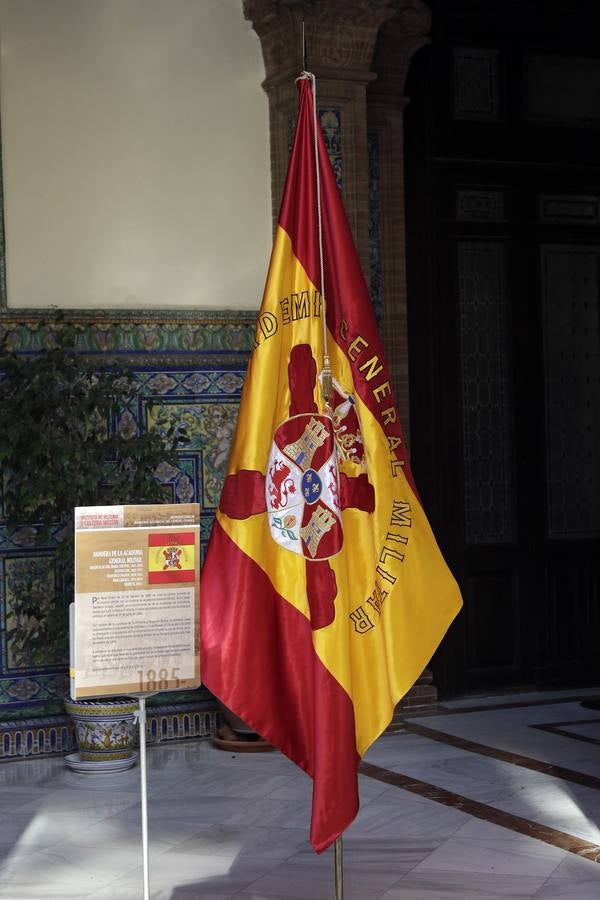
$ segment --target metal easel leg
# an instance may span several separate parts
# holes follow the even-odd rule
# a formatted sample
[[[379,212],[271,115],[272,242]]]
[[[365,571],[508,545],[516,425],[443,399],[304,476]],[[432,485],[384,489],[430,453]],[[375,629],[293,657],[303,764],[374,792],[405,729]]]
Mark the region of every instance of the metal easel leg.
[[[342,837],[341,835],[335,840],[334,847],[335,877],[335,900],[343,900],[343,865],[342,842]]]
[[[150,900],[149,883],[149,865],[148,832],[147,793],[146,750],[146,697],[140,694],[139,699],[139,737],[140,759],[141,795],[142,839],[143,873],[143,894],[144,900]]]

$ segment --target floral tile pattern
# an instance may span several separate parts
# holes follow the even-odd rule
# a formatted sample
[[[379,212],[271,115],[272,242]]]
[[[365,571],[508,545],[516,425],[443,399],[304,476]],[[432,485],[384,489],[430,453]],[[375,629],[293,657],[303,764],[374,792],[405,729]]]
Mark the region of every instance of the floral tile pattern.
[[[65,665],[67,661],[66,642],[62,648],[49,648],[44,659],[38,656],[39,650],[34,656],[28,648],[28,636],[36,632],[48,601],[48,597],[53,595],[55,588],[55,572],[54,561],[51,555],[43,556],[24,556],[8,557],[5,561],[5,606],[7,643],[6,666],[8,671],[23,669],[28,670],[40,666]],[[28,699],[37,693],[38,685],[25,679],[20,692],[25,691]],[[11,692],[14,697],[19,697],[18,689],[14,686]],[[24,604],[20,598],[26,595],[28,601]]]
[[[104,354],[138,354],[143,358],[145,353],[173,353],[178,354],[204,352],[215,353],[224,352],[247,353],[251,350],[254,334],[254,314],[250,312],[212,311],[208,313],[181,311],[174,313],[140,311],[136,313],[95,310],[68,317],[71,321],[80,322],[83,326],[76,348],[82,352]],[[22,310],[18,320],[13,315],[4,315],[0,321],[0,340],[6,340],[7,348],[16,352],[34,353],[45,347],[53,346],[57,328],[37,310]]]
[[[73,724],[64,712],[56,715],[37,715],[31,718],[0,723],[0,760],[22,757],[28,757],[55,752],[64,753],[76,748]],[[157,744],[165,741],[204,737],[215,733],[220,722],[212,699],[207,699],[206,692],[199,690],[197,701],[162,704],[147,710],[146,739],[149,744]]]

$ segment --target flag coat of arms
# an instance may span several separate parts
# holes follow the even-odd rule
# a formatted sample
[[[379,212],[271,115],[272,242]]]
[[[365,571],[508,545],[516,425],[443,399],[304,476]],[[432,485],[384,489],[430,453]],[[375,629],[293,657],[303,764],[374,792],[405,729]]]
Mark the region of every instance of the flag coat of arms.
[[[176,533],[172,532],[151,533],[148,538],[148,584],[193,583],[195,579],[195,536],[193,532]]]
[[[320,191],[317,187],[313,93],[308,79],[299,79],[299,115],[274,244],[226,477],[201,577],[201,662],[203,683],[244,721],[306,771],[314,781],[310,841],[318,853],[328,846],[349,826],[358,811],[357,771],[361,756],[391,721],[395,705],[420,675],[461,605],[460,592],[440,553],[413,484],[393,397],[391,380],[367,290],[323,140],[317,126]],[[324,291],[322,285],[317,193],[321,207]],[[323,359],[326,352],[331,365],[331,386],[324,384]]]

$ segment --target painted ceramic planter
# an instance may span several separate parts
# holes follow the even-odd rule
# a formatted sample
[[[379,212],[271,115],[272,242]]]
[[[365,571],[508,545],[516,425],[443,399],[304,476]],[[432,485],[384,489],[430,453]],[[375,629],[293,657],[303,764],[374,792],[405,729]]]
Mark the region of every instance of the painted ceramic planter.
[[[65,700],[64,705],[74,724],[80,759],[84,761],[96,762],[132,759],[137,730],[137,723],[135,715],[138,709],[138,702],[127,697],[111,700]]]

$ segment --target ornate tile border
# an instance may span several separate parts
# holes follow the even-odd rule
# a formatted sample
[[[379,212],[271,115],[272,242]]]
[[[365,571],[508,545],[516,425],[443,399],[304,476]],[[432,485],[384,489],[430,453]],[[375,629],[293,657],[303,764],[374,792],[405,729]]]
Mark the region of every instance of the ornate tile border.
[[[72,723],[67,715],[47,717],[39,717],[0,724],[0,761],[53,754],[65,754],[77,749]],[[146,738],[149,745],[171,740],[198,739],[207,738],[216,733],[219,713],[216,708],[207,701],[198,703],[171,704],[148,709],[146,729]]]
[[[171,356],[188,355],[190,362],[202,363],[197,354],[225,353],[244,356],[250,353],[254,338],[255,313],[243,311],[134,311],[73,310],[64,312],[65,321],[82,326],[76,347],[80,352],[108,357],[115,353],[121,359],[130,355],[135,359],[148,354],[167,353]],[[45,347],[51,346],[57,325],[52,321],[57,311],[17,309],[0,311],[0,340],[6,340],[9,349],[21,353],[34,353]]]

